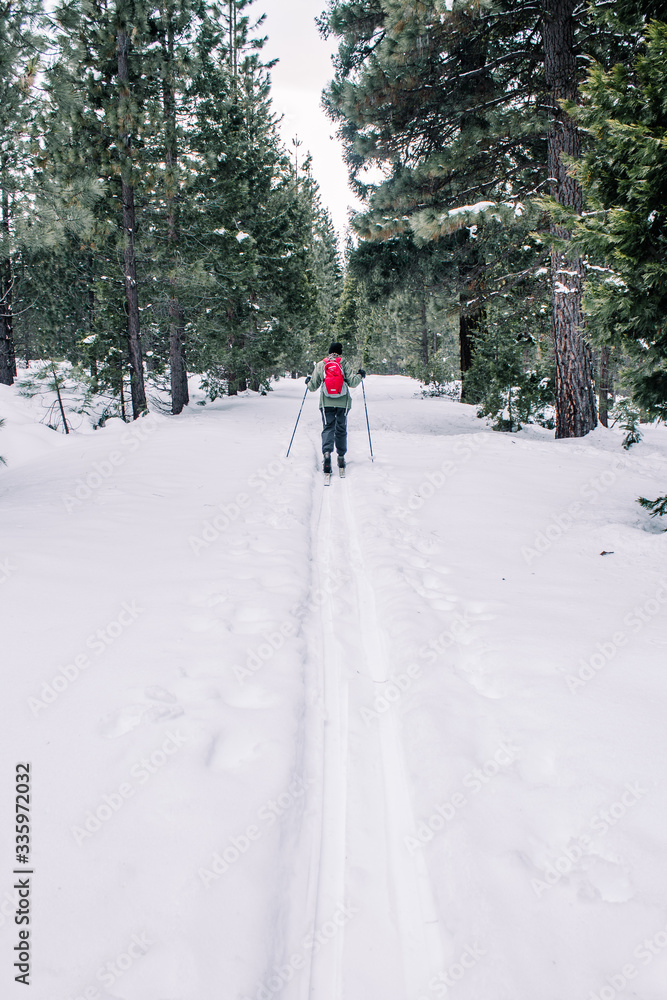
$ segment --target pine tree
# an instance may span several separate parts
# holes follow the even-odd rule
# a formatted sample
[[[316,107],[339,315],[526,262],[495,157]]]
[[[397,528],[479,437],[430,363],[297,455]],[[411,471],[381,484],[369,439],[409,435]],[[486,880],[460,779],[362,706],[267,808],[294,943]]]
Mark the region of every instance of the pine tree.
[[[552,288],[552,317],[556,364],[556,438],[583,436],[597,425],[597,416],[590,348],[584,339],[582,307],[583,264],[580,257],[554,247],[551,256]],[[551,103],[551,125],[549,130],[547,163],[552,198],[559,204],[580,213],[583,205],[581,186],[568,170],[568,161],[579,159],[581,152],[581,140],[576,122],[560,105],[564,101],[576,102],[578,95],[579,75],[575,42],[575,22],[576,0],[544,0],[543,36],[545,77]],[[561,243],[569,241],[570,232],[552,216],[551,232]]]
[[[143,19],[145,14],[140,5],[132,0],[117,0],[116,15],[114,24],[117,53],[117,70],[118,92],[109,109],[111,118],[115,112],[119,155],[119,167],[124,244],[123,249],[123,263],[127,317],[128,352],[131,372],[131,385],[133,416],[135,420],[146,408],[146,400],[141,343],[136,255],[136,237],[137,221],[135,203],[136,169],[133,158],[133,146],[140,128],[141,111],[137,94],[142,74],[139,62],[131,59],[133,51],[133,34],[144,30]]]
[[[493,216],[521,229],[522,202],[536,195],[552,177],[552,300],[554,344],[558,362],[557,436],[577,436],[591,430],[596,421],[590,350],[585,341],[581,309],[582,264],[566,245],[570,234],[563,221],[581,205],[581,193],[568,171],[567,160],[580,154],[576,121],[560,107],[562,98],[575,99],[583,71],[583,52],[607,61],[615,54],[628,53],[643,21],[629,0],[617,25],[608,25],[595,6],[575,9],[574,0],[500,1],[487,5],[457,0],[447,9],[433,0],[414,6],[333,0],[322,22],[322,30],[341,38],[334,80],[326,96],[330,115],[339,122],[351,176],[369,209],[355,221],[362,238],[384,240],[411,230],[417,239],[446,241],[458,259],[456,291],[460,318],[461,368],[464,374],[472,360],[471,347],[485,330],[484,302],[494,291],[488,281],[494,246],[484,244],[485,219]],[[365,168],[382,168],[386,179],[378,185],[364,184]],[[532,273],[541,273],[543,250],[536,246]],[[475,239],[470,239],[472,226],[479,226]]]
[[[667,72],[667,23],[654,21],[646,28],[646,45],[632,67],[619,63],[608,72],[599,64],[592,65],[584,90],[585,106],[571,110],[579,123],[594,139],[577,171],[586,191],[587,211],[575,227],[575,241],[589,259],[587,303],[593,332],[604,346],[618,345],[629,352],[635,368],[632,376],[634,400],[654,416],[667,417],[667,128],[665,122],[665,80]]]
[[[318,288],[314,272],[316,230],[319,225],[315,190],[306,165],[300,165],[300,176],[279,141],[276,120],[271,108],[269,69],[260,59],[262,40],[252,37],[253,28],[244,12],[248,4],[239,2],[224,27],[233,26],[234,46],[229,46],[213,20],[201,39],[198,60],[198,74],[193,84],[193,120],[188,140],[190,155],[203,166],[191,183],[185,218],[188,230],[197,234],[200,266],[204,283],[197,323],[201,363],[210,391],[235,393],[249,386],[258,389],[282,369],[298,367],[305,348],[304,333],[315,323]]]
[[[124,415],[128,376],[135,417],[140,411],[144,362],[154,384],[162,388],[169,372],[173,413],[187,404],[186,336],[190,371],[204,374],[213,390],[234,392],[248,385],[259,390],[274,374],[309,363],[314,343],[330,335],[335,320],[341,279],[335,235],[306,160],[296,166],[281,146],[271,108],[268,69],[260,60],[262,41],[248,15],[249,0],[233,0],[221,9],[192,0],[73,2],[58,7],[54,59],[45,76],[47,105],[39,121],[37,153],[29,175],[34,182],[33,214],[11,289],[19,304],[18,335],[24,356],[59,357],[87,367],[98,389],[117,394]]]
[[[44,46],[44,39],[39,33],[41,10],[41,0],[20,0],[16,4],[0,6],[0,383],[11,385],[16,375],[16,363],[14,337],[15,233],[15,220],[25,206],[31,182],[29,168],[29,140],[34,111],[34,86],[40,52]]]
[[[161,0],[155,20],[155,27],[159,38],[162,126],[165,164],[163,190],[168,258],[168,272],[169,360],[172,412],[178,415],[189,402],[185,341],[185,315],[182,302],[179,298],[179,272],[181,260],[180,202],[182,198],[179,139],[179,97],[183,100],[186,82],[183,78],[183,69],[188,60],[187,47],[182,44],[182,36],[186,35],[193,16],[192,4],[185,0]]]
[[[154,179],[149,165],[141,160],[146,137],[147,58],[150,36],[149,20],[152,8],[140,0],[116,0],[110,5],[88,0],[82,4],[64,3],[55,12],[61,31],[58,37],[59,55],[48,75],[53,107],[46,123],[43,169],[64,192],[74,186],[83,186],[92,166],[104,186],[96,206],[97,234],[92,234],[91,247],[97,248],[95,235],[102,237],[107,254],[120,259],[125,317],[124,324],[133,416],[135,420],[146,408],[141,338],[137,257],[139,221],[136,204],[138,188],[144,200]]]
[[[523,13],[522,5],[498,18],[503,27],[493,35],[495,7],[488,11],[473,4],[455,3],[449,12],[428,1],[406,13],[403,8],[333,2],[321,27],[342,37],[337,64],[338,71],[327,96],[330,115],[341,124],[340,133],[345,142],[351,178],[361,196],[368,199],[369,210],[354,221],[364,239],[387,240],[411,232],[418,241],[437,240],[446,246],[447,280],[458,303],[460,354],[465,399],[467,395],[465,373],[470,366],[475,338],[483,328],[486,256],[480,240],[471,238],[470,221],[460,207],[504,191],[517,197],[538,182],[540,139],[520,121],[537,58],[534,42],[525,44],[513,63],[522,60],[519,85],[511,85],[505,67],[509,51],[501,49],[505,35],[522,31],[534,13]],[[365,166],[380,166],[388,178],[376,188],[362,183]]]

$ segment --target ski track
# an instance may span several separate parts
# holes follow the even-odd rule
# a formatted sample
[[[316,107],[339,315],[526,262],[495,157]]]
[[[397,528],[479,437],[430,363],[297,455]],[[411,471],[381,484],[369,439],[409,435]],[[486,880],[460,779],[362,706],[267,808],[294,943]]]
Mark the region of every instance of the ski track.
[[[316,935],[338,912],[346,915],[334,934],[312,952],[309,974],[304,976],[298,1000],[367,1000],[372,994],[387,1000],[416,1000],[423,983],[443,966],[440,930],[430,881],[422,853],[410,857],[403,839],[415,826],[398,721],[393,708],[369,724],[356,715],[350,719],[350,702],[369,704],[389,681],[387,643],[377,612],[373,580],[366,564],[354,510],[354,485],[334,474],[330,487],[320,483],[320,505],[316,503],[312,521],[313,592],[320,605],[313,614],[310,674],[311,710],[322,709],[309,743],[318,758],[311,770],[320,778],[315,796],[320,818],[311,848],[311,875],[308,904],[310,932]]]
[[[323,720],[321,774],[321,817],[317,887],[312,934],[316,934],[344,902],[345,888],[345,864],[347,761],[348,749],[347,726],[348,695],[342,653],[337,637],[331,583],[333,576],[331,536],[331,491],[322,485],[321,505],[313,539],[313,551],[315,555],[315,595],[323,595],[317,613],[318,620],[315,639],[320,649],[318,682],[322,695]],[[342,963],[344,932],[342,927],[331,941],[314,953],[311,965],[308,996],[320,1000],[332,1000],[342,996]]]

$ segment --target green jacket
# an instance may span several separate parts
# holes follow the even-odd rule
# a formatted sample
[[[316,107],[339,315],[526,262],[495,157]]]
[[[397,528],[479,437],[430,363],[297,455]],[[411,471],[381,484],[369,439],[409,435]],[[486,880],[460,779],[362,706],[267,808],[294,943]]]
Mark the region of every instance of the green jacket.
[[[326,394],[324,384],[324,363],[325,359],[315,364],[311,380],[308,385],[308,389],[313,392],[321,387],[319,406],[321,410],[325,407],[345,407],[347,413],[352,405],[350,389],[358,386],[362,380],[361,375],[351,372],[350,363],[341,357],[341,366],[345,379],[343,390],[339,396],[330,396]]]

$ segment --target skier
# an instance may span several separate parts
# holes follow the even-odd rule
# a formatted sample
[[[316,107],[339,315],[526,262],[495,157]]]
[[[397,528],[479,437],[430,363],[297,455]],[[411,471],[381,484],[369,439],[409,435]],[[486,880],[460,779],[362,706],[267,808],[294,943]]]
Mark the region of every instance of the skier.
[[[367,373],[361,368],[355,373],[351,374],[349,364],[342,356],[342,344],[335,342],[330,345],[327,357],[315,364],[312,376],[306,377],[306,384],[311,392],[321,387],[319,406],[322,414],[323,429],[322,434],[323,470],[326,475],[331,475],[331,455],[335,446],[340,474],[344,476],[345,462],[345,454],[347,450],[347,414],[351,406],[351,396],[350,389],[358,386]]]

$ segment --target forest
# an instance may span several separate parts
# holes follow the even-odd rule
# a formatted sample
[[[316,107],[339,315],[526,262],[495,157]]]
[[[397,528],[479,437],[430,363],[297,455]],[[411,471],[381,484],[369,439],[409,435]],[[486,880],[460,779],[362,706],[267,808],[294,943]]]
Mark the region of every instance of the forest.
[[[318,19],[319,31],[338,46],[323,104],[343,143],[351,187],[365,208],[351,218],[343,254],[307,156],[281,142],[271,101],[271,63],[262,60],[262,15],[253,18],[247,0],[215,5],[202,0],[70,0],[47,12],[39,0],[21,0],[0,8],[0,192],[0,382],[59,396],[53,420],[67,427],[60,388],[67,385],[82,408],[89,394],[106,394],[109,412],[135,419],[153,402],[177,415],[188,402],[188,375],[199,375],[211,399],[249,389],[265,393],[276,376],[306,374],[334,335],[370,372],[411,374],[435,393],[455,395],[507,432],[537,420],[561,437],[581,437],[600,423],[621,422],[630,445],[640,423],[663,418],[667,408],[666,245],[667,181],[667,6],[657,0],[534,0],[477,2],[334,0]]]
[[[4,617],[1,727],[10,784],[0,803],[6,868],[0,891],[0,997],[20,998],[27,983],[37,1000],[666,1000],[667,969],[667,671],[667,0],[0,0],[0,595]],[[332,160],[353,206],[346,221],[324,157]]]

